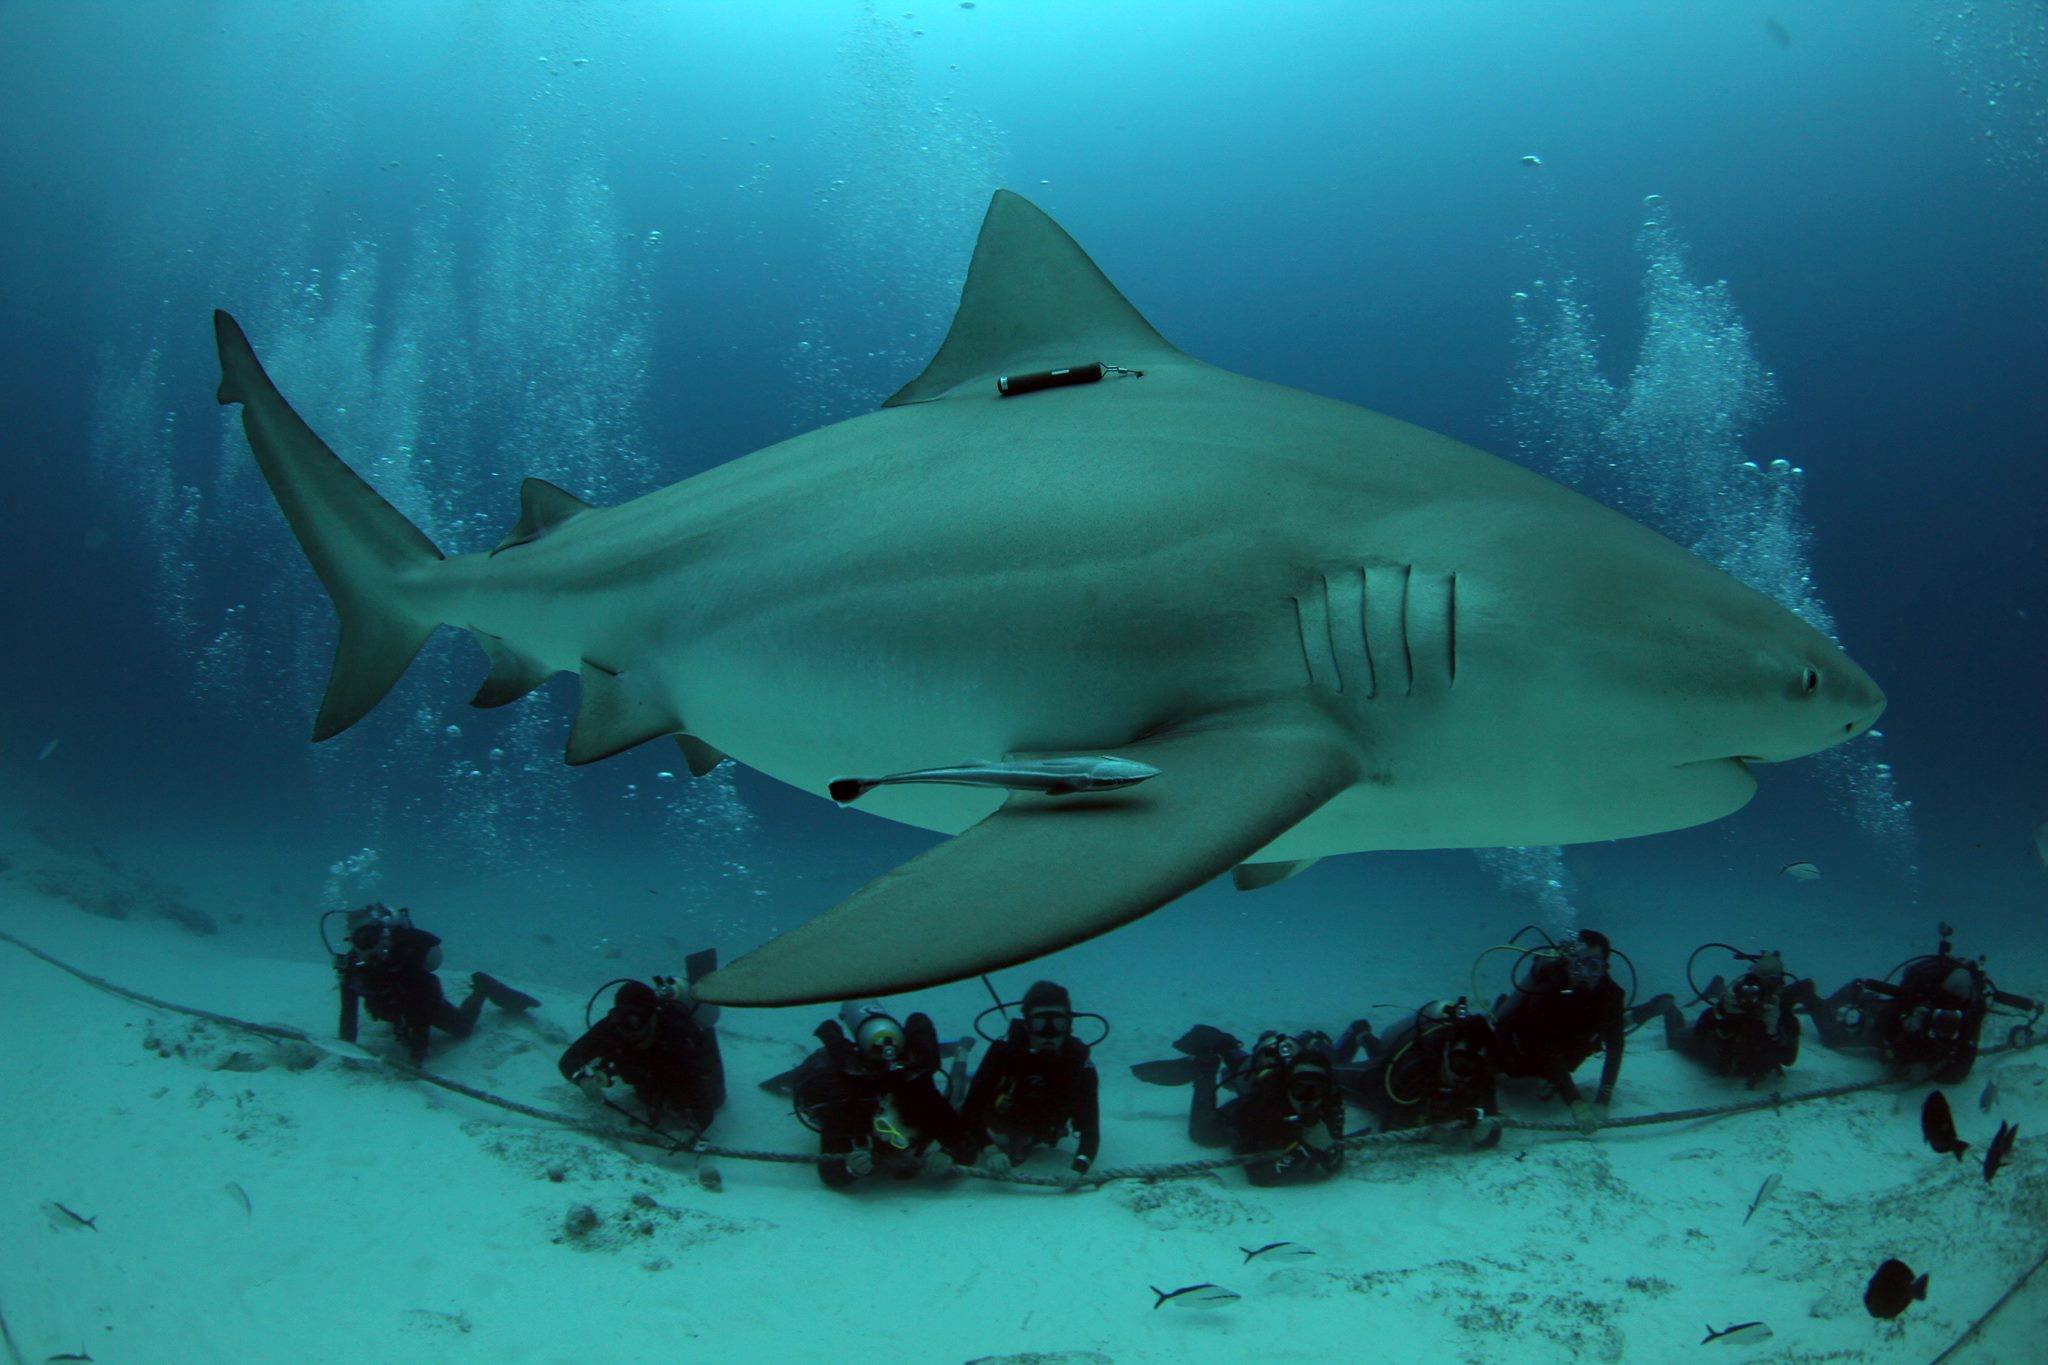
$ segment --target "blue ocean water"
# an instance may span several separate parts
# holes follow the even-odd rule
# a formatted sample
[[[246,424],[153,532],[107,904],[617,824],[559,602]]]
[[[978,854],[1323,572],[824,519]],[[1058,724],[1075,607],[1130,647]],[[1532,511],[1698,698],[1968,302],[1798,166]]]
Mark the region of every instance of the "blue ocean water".
[[[0,10],[11,76],[0,84],[0,382],[6,393],[8,647],[0,767],[25,835],[148,868],[252,951],[313,953],[312,915],[377,895],[435,907],[437,923],[498,941],[518,973],[566,987],[703,942],[736,953],[804,920],[934,841],[729,765],[693,783],[664,743],[582,770],[561,765],[574,680],[495,713],[463,706],[484,670],[469,641],[443,631],[374,715],[334,741],[306,744],[335,637],[332,613],[258,476],[233,413],[215,406],[210,310],[231,309],[315,429],[447,552],[488,548],[511,526],[521,478],[537,474],[598,502],[622,501],[810,428],[868,411],[920,370],[946,330],[990,191],[1012,187],[1056,217],[1170,341],[1207,362],[1391,413],[1559,477],[1696,549],[1832,633],[1889,694],[1881,736],[1765,773],[1757,801],[1716,825],[1607,846],[1348,857],[1251,900],[1214,886],[1129,931],[1137,948],[1199,975],[1255,958],[1242,989],[1284,994],[1313,942],[1356,964],[1386,953],[1441,973],[1522,922],[1608,926],[1661,982],[1700,938],[1786,941],[1829,977],[1885,969],[1953,921],[1971,949],[2048,980],[2035,827],[2048,818],[2047,460],[2048,19],[2039,3],[1439,4],[222,4],[12,4]],[[1800,859],[1823,870],[1811,885],[1777,875]],[[1373,1000],[1434,989],[1373,980]],[[1320,1017],[1348,1006],[1317,976]]]

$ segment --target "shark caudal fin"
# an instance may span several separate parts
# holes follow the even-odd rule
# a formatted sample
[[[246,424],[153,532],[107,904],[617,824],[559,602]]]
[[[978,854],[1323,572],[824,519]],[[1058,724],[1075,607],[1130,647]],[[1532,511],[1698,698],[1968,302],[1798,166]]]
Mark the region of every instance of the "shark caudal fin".
[[[335,606],[341,624],[336,656],[312,735],[315,743],[339,733],[367,714],[398,680],[439,622],[407,609],[404,581],[409,573],[441,560],[441,553],[419,530],[336,456],[298,416],[267,376],[239,325],[225,312],[215,311],[214,320],[222,376],[217,398],[221,404],[242,404],[244,428],[258,464],[289,525]]]

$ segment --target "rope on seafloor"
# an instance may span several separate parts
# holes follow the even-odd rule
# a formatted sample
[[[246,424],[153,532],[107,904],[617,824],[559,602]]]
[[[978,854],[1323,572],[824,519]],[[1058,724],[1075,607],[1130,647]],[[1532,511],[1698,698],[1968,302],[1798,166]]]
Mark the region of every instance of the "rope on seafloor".
[[[2018,1277],[1994,1303],[1945,1349],[1931,1361],[1929,1365],[1938,1365],[1955,1357],[1962,1348],[1974,1339],[1982,1328],[2015,1297],[2033,1275],[2048,1263],[2048,1250],[2044,1250]]]
[[[815,1165],[832,1158],[816,1153],[794,1153],[729,1147],[705,1142],[687,1143],[654,1131],[644,1132],[591,1121],[514,1100],[427,1071],[393,1065],[398,1074],[520,1115],[607,1140],[664,1150],[759,1162]],[[1200,1176],[1235,1167],[1273,1161],[1286,1154],[1280,1150],[1176,1162],[1108,1168],[1057,1176],[956,1165],[959,1174],[994,1182],[1062,1189],[1086,1188],[1123,1180],[1152,1181]],[[293,1041],[317,1048],[322,1044],[302,1030],[282,1025],[261,1024],[156,998],[83,971],[2,930],[0,939],[97,989],[140,1004],[276,1040]],[[1917,1082],[1880,1078],[1804,1091],[1772,1094],[1736,1104],[1608,1118],[1601,1123],[1601,1129],[1634,1128],[1731,1116]],[[1333,1144],[1345,1152],[1471,1133],[1474,1122],[1460,1120],[1440,1124],[1352,1135]],[[1524,1132],[1579,1133],[1573,1122],[1497,1118],[1501,1126]],[[1981,1049],[1980,1057],[2025,1048],[2009,1043]],[[2009,1298],[2048,1257],[2046,1252],[2005,1297]]]

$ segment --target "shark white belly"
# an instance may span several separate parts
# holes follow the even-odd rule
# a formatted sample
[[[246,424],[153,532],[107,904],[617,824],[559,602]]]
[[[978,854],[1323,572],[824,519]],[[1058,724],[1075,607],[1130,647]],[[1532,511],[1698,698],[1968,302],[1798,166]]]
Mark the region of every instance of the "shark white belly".
[[[1210,368],[1163,343],[1056,226],[1015,195],[996,196],[953,331],[929,370],[880,412],[812,432],[616,508],[595,509],[529,480],[518,527],[496,553],[445,560],[298,423],[231,322],[222,320],[223,401],[240,401],[259,462],[343,616],[342,647],[315,737],[336,733],[375,703],[437,623],[471,628],[493,658],[480,705],[511,701],[555,671],[579,671],[585,688],[568,755],[587,762],[661,735],[683,735],[694,772],[723,754],[812,792],[841,777],[1028,756],[1115,755],[1158,767],[1160,777],[1124,790],[1059,796],[919,784],[875,789],[862,808],[959,837],[699,985],[719,1003],[793,1003],[880,993],[1003,966],[1115,927],[1230,867],[1376,849],[1571,842],[1648,833],[1721,817],[1754,790],[1745,760],[1792,758],[1849,738],[1875,720],[1883,697],[1854,664],[1798,618],[1628,519],[1486,453],[1366,410]],[[1144,372],[1005,399],[996,375],[1098,359]]]

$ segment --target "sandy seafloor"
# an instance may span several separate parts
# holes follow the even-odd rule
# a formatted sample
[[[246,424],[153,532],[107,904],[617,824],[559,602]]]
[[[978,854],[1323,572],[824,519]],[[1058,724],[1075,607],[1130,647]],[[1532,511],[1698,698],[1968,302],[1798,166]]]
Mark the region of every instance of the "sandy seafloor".
[[[23,1361],[83,1350],[99,1361],[686,1361],[1679,1360],[1698,1352],[1705,1325],[1764,1319],[1771,1341],[1704,1349],[1754,1361],[1928,1361],[1946,1346],[2048,1246],[2048,1173],[2036,1135],[2048,1130],[2048,1051],[1987,1061],[1950,1095],[1965,1137],[1986,1141],[1998,1114],[2022,1125],[2020,1148],[1988,1188],[1976,1162],[1934,1157],[1919,1139],[1920,1087],[1874,1092],[1767,1113],[1576,1139],[1517,1133],[1486,1155],[1402,1147],[1356,1156],[1340,1179],[1312,1188],[1254,1191],[1236,1174],[1061,1194],[960,1179],[827,1192],[808,1167],[721,1161],[722,1191],[701,1187],[691,1158],[664,1158],[545,1126],[379,1071],[118,1000],[0,943],[6,1042],[0,1053],[0,1302]],[[0,882],[0,927],[91,973],[181,1003],[324,1034],[334,1025],[332,972],[310,951],[292,960],[251,956],[234,933],[200,938],[160,919],[101,919],[12,879]],[[1265,1020],[1198,1004],[1215,986],[1153,954],[1151,991],[1132,991],[1133,957],[1150,940],[1113,935],[1059,959],[1080,1008],[1115,992],[1117,1032],[1101,1051],[1106,1166],[1185,1159],[1184,1091],[1138,1085],[1126,1071],[1201,1013],[1249,1037]],[[582,993],[537,986],[544,1008],[516,1022],[490,1010],[472,1040],[436,1048],[431,1070],[552,1110],[583,1104],[552,1063],[579,1025]],[[712,1136],[732,1146],[801,1150],[808,1136],[755,1081],[796,1061],[821,1011],[728,1012],[721,1031],[732,1097]],[[1655,1025],[1635,1035],[1615,1112],[1677,1109],[1746,1096],[1667,1055]],[[1958,1359],[2038,1362],[2048,1335],[2046,1271]],[[1867,1275],[1892,1254],[1932,1273],[1931,1297],[1893,1324],[1872,1321],[1860,1301]],[[1221,1311],[1155,1311],[1149,1289],[1216,1281],[1245,1296]],[[1874,1065],[1809,1046],[1789,1089],[1865,1078]],[[985,1000],[975,985],[919,996],[950,1032]],[[1318,1255],[1285,1267],[1245,1266],[1239,1247],[1299,1241]],[[585,1203],[603,1219],[595,1235],[568,1238],[564,1218]],[[52,1199],[97,1219],[97,1231],[64,1226],[45,1212]],[[1747,1227],[1742,1214],[1769,1172],[1784,1183]],[[451,937],[450,994],[479,962]],[[1554,1118],[1557,1110],[1520,1091],[1509,1112]],[[1987,1077],[2003,1091],[1995,1115],[1978,1111]]]

